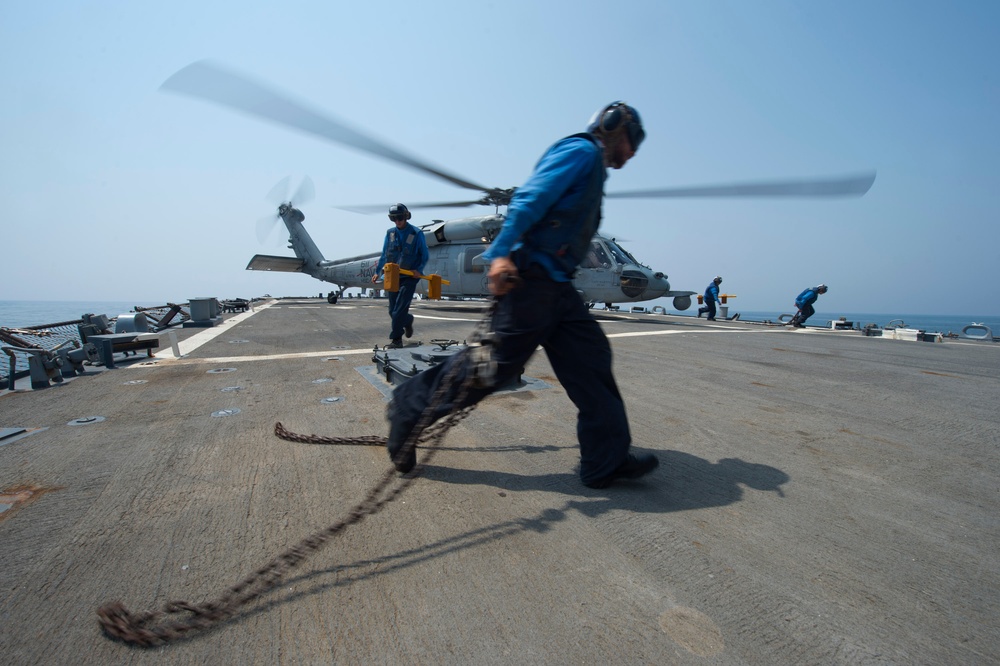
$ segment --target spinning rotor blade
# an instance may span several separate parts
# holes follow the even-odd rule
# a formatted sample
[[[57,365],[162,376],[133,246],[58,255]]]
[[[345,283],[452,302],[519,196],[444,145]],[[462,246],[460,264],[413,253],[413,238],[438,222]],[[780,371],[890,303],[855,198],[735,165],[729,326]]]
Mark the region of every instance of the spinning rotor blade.
[[[291,199],[287,199],[290,177],[286,176],[273,186],[265,199],[276,209],[283,204],[301,205],[311,200],[315,194],[313,182],[309,176],[305,176]],[[279,212],[258,219],[256,225],[256,232],[259,243],[264,244],[270,236],[281,217]]]
[[[659,198],[712,197],[812,197],[861,196],[868,192],[874,182],[876,173],[832,179],[743,183],[718,186],[707,186],[676,188],[667,188],[607,193],[606,198]]]
[[[161,85],[161,90],[182,94],[229,107],[238,111],[302,131],[332,142],[349,146],[430,174],[467,189],[490,191],[485,187],[465,180],[438,169],[349,128],[339,121],[311,110],[264,86],[240,75],[222,69],[206,61],[198,61],[178,71]]]
[[[256,225],[256,232],[257,238],[260,244],[264,245],[276,226],[280,218],[276,215],[270,215],[258,219]]]
[[[313,182],[309,176],[305,176],[299,187],[291,199],[291,203],[296,206],[300,206],[311,201],[315,195],[315,190]]]
[[[406,204],[408,209],[431,208],[453,208],[465,207],[484,204],[483,200],[472,200],[474,201],[452,202],[434,202],[426,203]],[[386,204],[382,205],[366,205],[346,207],[336,207],[342,210],[364,214],[368,214],[383,211],[387,211],[391,204]]]
[[[276,208],[283,203],[291,203],[297,206],[307,203],[313,199],[315,195],[315,190],[313,182],[309,176],[305,176],[291,199],[288,198],[288,192],[290,181],[290,177],[286,176],[273,186],[265,198],[272,206]]]
[[[287,201],[287,197],[290,179],[290,177],[286,177],[284,178],[274,185],[265,198],[275,208]]]

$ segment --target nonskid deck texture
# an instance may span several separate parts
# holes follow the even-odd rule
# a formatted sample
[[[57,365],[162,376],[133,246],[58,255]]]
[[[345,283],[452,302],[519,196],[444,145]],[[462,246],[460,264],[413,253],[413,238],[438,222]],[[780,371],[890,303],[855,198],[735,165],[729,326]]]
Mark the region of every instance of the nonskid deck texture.
[[[265,597],[222,625],[163,647],[141,650],[107,639],[98,628],[96,608],[116,599],[135,612],[160,609],[170,600],[209,601],[305,536],[340,519],[388,469],[382,448],[288,443],[272,434],[276,420],[295,433],[341,436],[385,435],[385,394],[371,381],[371,348],[389,341],[385,302],[358,299],[333,306],[317,300],[283,301],[181,339],[181,359],[164,343],[154,365],[136,362],[47,389],[0,395],[0,428],[28,428],[28,434],[0,440],[0,523],[0,655],[11,664],[654,663],[658,664],[989,663],[1000,660],[1000,496],[1000,347],[991,344],[901,342],[841,332],[802,331],[665,316],[595,313],[608,333],[637,448],[658,454],[662,467],[645,479],[594,491],[579,484],[574,410],[541,352],[524,371],[550,388],[492,396],[451,432],[421,478],[381,512],[342,532]],[[481,304],[415,303],[416,339],[463,338],[473,329]]]

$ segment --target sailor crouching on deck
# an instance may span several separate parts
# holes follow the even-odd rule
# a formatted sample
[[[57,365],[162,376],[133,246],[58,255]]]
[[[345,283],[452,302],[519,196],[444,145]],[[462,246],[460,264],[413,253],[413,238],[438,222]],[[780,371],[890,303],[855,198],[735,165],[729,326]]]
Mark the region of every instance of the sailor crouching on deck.
[[[824,294],[828,291],[828,287],[824,283],[815,287],[806,289],[797,296],[795,300],[795,305],[798,309],[798,311],[789,322],[793,327],[804,328],[806,322],[815,312],[813,305],[817,300],[819,295]]]
[[[416,465],[416,451],[404,449],[423,413],[442,380],[457,363],[455,380],[432,416],[432,422],[455,410],[474,404],[519,374],[538,346],[543,346],[554,372],[578,410],[577,433],[581,456],[580,480],[589,487],[605,488],[618,478],[634,479],[648,474],[659,465],[655,455],[630,453],[631,436],[625,408],[613,375],[611,345],[570,281],[599,226],[607,166],[619,170],[633,157],[645,135],[637,110],[618,101],[597,112],[586,131],[560,140],[543,155],[527,182],[515,192],[501,231],[483,256],[490,261],[490,290],[498,299],[493,322],[496,379],[491,387],[471,387],[461,404],[454,404],[458,390],[472,368],[468,349],[417,375],[395,389],[387,414],[390,424],[388,451],[398,472],[407,473]]]

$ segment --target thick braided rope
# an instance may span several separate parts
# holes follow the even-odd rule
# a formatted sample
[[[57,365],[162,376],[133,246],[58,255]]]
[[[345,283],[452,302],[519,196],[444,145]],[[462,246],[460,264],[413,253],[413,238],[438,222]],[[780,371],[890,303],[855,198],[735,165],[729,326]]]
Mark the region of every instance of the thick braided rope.
[[[408,488],[435,454],[447,431],[470,413],[473,407],[457,409],[432,425],[432,416],[449,391],[462,364],[454,363],[445,376],[400,453],[405,456],[421,443],[427,451],[411,473],[401,478],[395,487],[389,488],[396,474],[391,467],[368,492],[363,500],[354,506],[344,518],[316,532],[289,548],[239,583],[232,586],[216,600],[198,604],[182,601],[169,602],[159,611],[132,613],[119,601],[107,603],[97,609],[98,621],[105,634],[114,639],[141,647],[153,647],[178,639],[196,631],[206,630],[235,615],[244,606],[276,587],[286,574],[323,547],[336,534],[378,512]],[[385,443],[385,438],[370,436],[351,438],[327,438],[299,435],[286,430],[280,423],[275,423],[275,435],[286,439],[307,443],[376,445]],[[472,383],[472,372],[460,386],[452,404],[462,404]],[[474,339],[491,319],[496,305],[496,300],[470,339]],[[187,616],[169,621],[166,617],[186,612]]]

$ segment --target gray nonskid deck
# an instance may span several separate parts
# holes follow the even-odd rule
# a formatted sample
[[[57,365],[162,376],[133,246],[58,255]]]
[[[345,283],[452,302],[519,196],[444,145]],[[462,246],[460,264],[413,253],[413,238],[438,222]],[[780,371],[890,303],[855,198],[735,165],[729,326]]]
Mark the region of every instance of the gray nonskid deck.
[[[894,663],[984,663],[1000,660],[998,535],[1000,348],[992,344],[894,342],[845,332],[796,331],[682,317],[597,313],[614,349],[616,374],[628,408],[635,447],[659,454],[662,467],[647,479],[594,492],[578,483],[574,410],[540,351],[525,371],[552,388],[492,396],[450,433],[422,479],[384,511],[345,531],[264,599],[220,627],[164,648],[138,650],[107,640],[98,630],[95,609],[117,599],[134,611],[158,609],[169,600],[209,601],[296,541],[342,517],[388,467],[382,448],[293,444],[272,435],[276,420],[294,432],[334,436],[385,435],[385,396],[357,370],[371,364],[371,348],[389,342],[385,302],[360,299],[332,306],[317,300],[283,301],[182,340],[179,360],[164,343],[153,364],[132,363],[47,390],[0,395],[0,426],[31,431],[0,447],[0,494],[34,488],[33,497],[0,514],[0,652],[8,663],[443,663]],[[481,304],[420,302],[414,306],[416,338],[465,338],[478,318]]]

